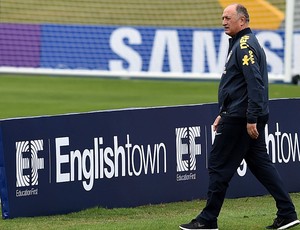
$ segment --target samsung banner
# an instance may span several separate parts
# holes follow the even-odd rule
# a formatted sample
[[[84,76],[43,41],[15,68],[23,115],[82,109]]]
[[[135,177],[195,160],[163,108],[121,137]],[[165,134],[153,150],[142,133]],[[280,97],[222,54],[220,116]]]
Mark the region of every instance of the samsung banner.
[[[130,207],[141,205],[205,198],[208,181],[207,160],[214,137],[211,126],[218,110],[216,104],[117,110],[65,115],[0,120],[0,187],[3,218],[8,218],[66,213],[97,206],[106,207]],[[298,119],[300,108],[300,99],[287,99],[270,101],[271,117],[266,130],[266,141],[270,156],[280,172],[290,192],[300,192],[300,185],[298,177],[300,170],[299,138],[300,126]],[[228,192],[228,197],[256,196],[267,193],[247,169],[247,165],[242,162]]]
[[[0,71],[5,67],[21,67],[60,70],[93,70],[120,73],[159,73],[187,74],[196,75],[203,74],[207,76],[214,75],[219,76],[223,69],[227,53],[228,43],[228,36],[220,29],[188,28],[179,28],[139,27],[108,26],[68,25],[44,24],[40,25],[1,23],[0,28]],[[275,30],[273,31],[255,31],[258,38],[267,55],[268,63],[268,70],[272,77],[283,75],[284,71],[284,30]],[[300,57],[299,52],[293,52],[293,73],[300,73]],[[300,50],[300,31],[294,31],[294,50]]]

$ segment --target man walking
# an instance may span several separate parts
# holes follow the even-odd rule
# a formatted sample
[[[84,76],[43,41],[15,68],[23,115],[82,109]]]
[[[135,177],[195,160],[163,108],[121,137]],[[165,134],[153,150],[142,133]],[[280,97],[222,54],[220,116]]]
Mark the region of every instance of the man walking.
[[[226,7],[223,12],[222,19],[222,23],[225,33],[231,37],[229,47],[227,59],[219,86],[218,98],[220,111],[213,124],[214,131],[218,134],[215,138],[210,155],[208,166],[209,176],[208,199],[205,207],[196,218],[189,223],[180,225],[180,229],[186,230],[193,229],[218,229],[217,219],[222,207],[228,185],[230,181],[243,159],[245,159],[249,168],[253,174],[263,185],[275,199],[277,210],[277,217],[272,225],[265,228],[270,229],[285,229],[290,228],[300,223],[297,217],[294,206],[287,191],[285,189],[282,180],[270,159],[266,148],[264,128],[268,120],[269,113],[268,100],[268,76],[266,58],[265,54],[254,35],[249,27],[249,15],[246,8],[240,4],[233,4]]]

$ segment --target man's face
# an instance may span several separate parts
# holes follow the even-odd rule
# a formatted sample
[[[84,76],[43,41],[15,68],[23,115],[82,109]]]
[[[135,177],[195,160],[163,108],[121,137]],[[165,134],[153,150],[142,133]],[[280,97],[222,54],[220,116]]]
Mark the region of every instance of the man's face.
[[[241,29],[242,31],[242,24],[241,17],[237,14],[235,5],[231,5],[224,9],[222,16],[222,24],[224,28],[224,32],[228,35],[232,37],[236,35]]]

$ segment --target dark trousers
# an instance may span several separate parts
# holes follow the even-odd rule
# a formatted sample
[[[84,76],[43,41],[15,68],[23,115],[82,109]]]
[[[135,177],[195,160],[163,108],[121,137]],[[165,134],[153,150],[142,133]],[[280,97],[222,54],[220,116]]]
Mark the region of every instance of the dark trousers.
[[[255,140],[250,138],[247,132],[245,119],[241,119],[226,117],[222,117],[217,129],[216,136],[213,144],[208,163],[209,178],[208,197],[206,206],[197,218],[203,221],[216,222],[222,206],[229,183],[240,164],[243,159],[245,159],[248,166],[253,174],[262,184],[274,198],[276,202],[277,212],[277,217],[292,218],[297,218],[294,206],[287,192],[284,187],[283,182],[269,156],[267,152],[265,140],[265,133],[264,129],[267,121],[262,121],[257,123],[257,127],[259,134],[259,138]]]

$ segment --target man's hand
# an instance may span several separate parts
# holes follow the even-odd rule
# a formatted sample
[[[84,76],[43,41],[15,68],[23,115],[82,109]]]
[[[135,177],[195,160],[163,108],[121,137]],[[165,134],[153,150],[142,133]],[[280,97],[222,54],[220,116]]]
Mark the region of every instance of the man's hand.
[[[220,114],[219,117],[218,115],[213,124],[213,131],[216,131],[217,129],[217,127],[221,118]]]
[[[252,139],[257,139],[259,135],[258,131],[257,130],[256,123],[250,124],[251,123],[247,123],[247,131],[249,135]]]

